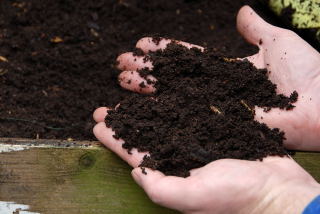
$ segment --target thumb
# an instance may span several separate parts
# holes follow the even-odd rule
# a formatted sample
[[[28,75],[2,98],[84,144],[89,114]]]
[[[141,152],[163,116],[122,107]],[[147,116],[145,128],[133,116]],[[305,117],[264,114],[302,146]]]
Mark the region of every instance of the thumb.
[[[250,43],[257,46],[261,46],[262,45],[264,40],[274,36],[278,33],[281,28],[276,27],[264,21],[251,7],[247,6],[243,6],[238,13],[237,18],[237,28],[241,35]]]

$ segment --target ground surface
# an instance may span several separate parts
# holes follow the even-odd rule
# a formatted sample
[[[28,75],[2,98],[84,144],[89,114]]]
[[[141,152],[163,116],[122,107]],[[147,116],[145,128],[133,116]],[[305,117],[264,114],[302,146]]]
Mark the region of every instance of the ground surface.
[[[226,0],[222,1],[200,0],[147,0],[143,1],[137,0],[56,0],[43,1],[39,0],[19,1],[3,0],[0,4],[0,53],[2,57],[0,63],[0,137],[55,138],[67,138],[93,140],[92,129],[94,123],[91,116],[94,109],[100,106],[113,106],[129,94],[118,86],[116,78],[118,72],[114,67],[115,59],[119,53],[132,49],[136,41],[143,36],[157,34],[182,40],[201,45],[215,47],[235,56],[246,56],[254,53],[256,49],[245,42],[238,34],[235,27],[235,18],[238,10],[242,5],[255,1],[243,0]]]

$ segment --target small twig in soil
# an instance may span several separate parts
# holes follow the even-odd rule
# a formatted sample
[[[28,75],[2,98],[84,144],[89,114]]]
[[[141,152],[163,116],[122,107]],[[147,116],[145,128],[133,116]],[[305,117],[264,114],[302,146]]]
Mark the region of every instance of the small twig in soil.
[[[223,56],[223,60],[227,62],[233,62],[238,60],[236,59],[230,58],[224,57]]]
[[[0,56],[0,61],[4,62],[8,62],[8,59],[2,56]]]
[[[213,111],[215,113],[222,114],[222,113],[218,108],[214,106],[210,106],[211,111]]]
[[[250,112],[254,113],[254,110],[251,108],[249,106],[244,100],[241,100],[240,102],[245,108],[246,106],[246,110],[247,108]]]
[[[50,38],[50,42],[55,43],[59,43],[63,42],[63,39],[57,36],[55,38],[54,36],[51,40]]]

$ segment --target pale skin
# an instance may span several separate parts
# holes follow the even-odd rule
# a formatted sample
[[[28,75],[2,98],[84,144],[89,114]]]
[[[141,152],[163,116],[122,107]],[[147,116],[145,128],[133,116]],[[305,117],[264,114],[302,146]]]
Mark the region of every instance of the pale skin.
[[[292,159],[288,157],[267,157],[262,162],[226,159],[215,161],[205,166],[191,171],[191,176],[184,178],[172,176],[165,176],[162,172],[146,169],[147,175],[143,174],[138,166],[146,153],[140,153],[134,150],[130,156],[127,151],[122,148],[123,140],[117,140],[112,137],[114,133],[104,122],[107,108],[103,107],[95,110],[94,117],[97,123],[94,129],[94,135],[105,145],[133,167],[132,175],[135,180],[155,203],[190,214],[222,214],[234,213],[253,214],[302,213],[303,209],[315,196],[320,194],[320,185]],[[260,51],[256,54],[247,58],[257,67],[266,68],[271,72],[269,76],[270,80],[278,85],[278,92],[288,95],[295,90],[300,94],[294,110],[290,111],[283,111],[276,108],[265,114],[262,109],[256,108],[256,120],[261,121],[272,127],[278,127],[286,132],[286,147],[295,149],[320,151],[320,112],[317,106],[320,102],[320,98],[317,94],[320,88],[320,54],[293,32],[272,26],[264,21],[249,7],[245,6],[239,12],[237,19],[237,26],[239,31],[244,37],[249,42],[258,46]],[[118,56],[119,68],[124,71],[119,76],[121,86],[129,90],[144,93],[151,93],[155,91],[152,85],[142,89],[138,86],[143,80],[135,70],[147,67],[152,69],[152,62],[143,63],[142,57],[133,56],[131,52]],[[137,42],[137,47],[142,49],[145,54],[160,48],[164,49],[171,40],[161,40],[158,46],[149,38],[143,38]],[[195,46],[184,42],[179,42],[189,48]],[[126,83],[131,79],[131,84]]]

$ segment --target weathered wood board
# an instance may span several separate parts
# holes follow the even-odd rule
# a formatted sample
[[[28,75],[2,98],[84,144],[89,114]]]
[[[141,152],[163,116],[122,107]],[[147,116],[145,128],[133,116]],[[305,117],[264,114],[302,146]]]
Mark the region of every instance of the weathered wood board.
[[[145,194],[133,181],[130,174],[131,168],[110,151],[102,147],[96,142],[80,142],[72,143],[65,141],[64,142],[53,140],[37,140],[37,147],[31,144],[29,140],[16,140],[0,139],[0,144],[4,145],[8,144],[10,149],[14,147],[11,145],[21,145],[15,150],[24,149],[19,151],[4,152],[0,153],[0,213],[4,203],[13,202],[18,204],[29,205],[29,213],[86,214],[104,213],[121,214],[150,213],[155,214],[166,213],[177,213],[177,212],[160,207],[152,203]],[[297,153],[295,159],[320,182],[320,153]],[[21,209],[27,209],[21,205]]]

